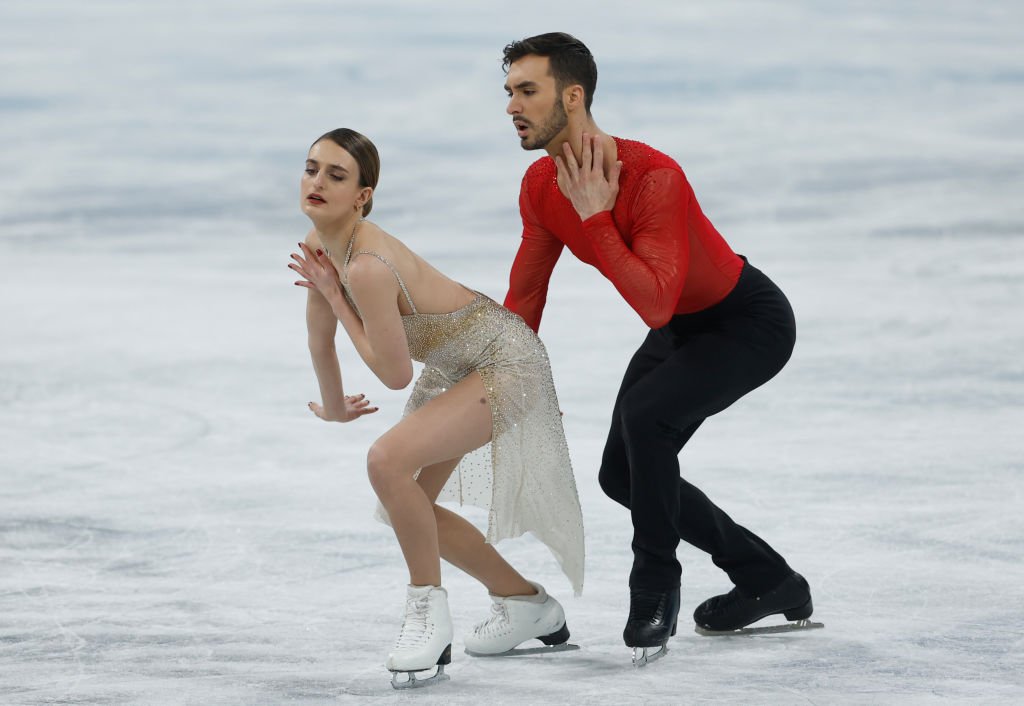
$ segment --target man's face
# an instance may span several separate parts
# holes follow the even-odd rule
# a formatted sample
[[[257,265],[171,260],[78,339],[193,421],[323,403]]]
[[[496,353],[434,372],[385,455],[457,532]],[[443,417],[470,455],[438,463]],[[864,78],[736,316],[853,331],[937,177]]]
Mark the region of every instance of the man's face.
[[[550,73],[549,58],[528,54],[510,65],[505,86],[510,99],[506,111],[511,115],[523,148],[527,150],[543,149],[565,129],[568,123],[568,117],[554,78]]]

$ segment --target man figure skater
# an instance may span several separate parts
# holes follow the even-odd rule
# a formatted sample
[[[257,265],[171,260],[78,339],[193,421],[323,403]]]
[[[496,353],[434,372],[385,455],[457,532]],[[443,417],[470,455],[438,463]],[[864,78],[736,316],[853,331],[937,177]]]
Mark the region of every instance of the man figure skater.
[[[632,511],[634,564],[629,578],[631,604],[623,639],[628,647],[643,648],[640,664],[661,655],[676,629],[681,568],[674,554],[680,538],[710,554],[735,584],[730,592],[706,600],[693,612],[697,628],[706,631],[735,631],[771,614],[783,613],[788,620],[804,620],[812,614],[810,587],[769,544],[738,524],[679,474],[678,453],[702,423],[775,375],[790,358],[795,339],[795,322],[787,299],[774,283],[731,249],[702,212],[680,167],[669,157],[641,143],[612,137],[600,131],[590,112],[597,74],[592,54],[578,39],[564,33],[550,33],[511,43],[503,50],[509,112],[524,150],[545,149],[551,158],[538,159],[527,171],[520,192],[523,238],[510,274],[510,288],[504,304],[538,330],[550,277],[563,246],[606,276],[651,330],[627,367],[615,405],[598,478],[606,494]]]

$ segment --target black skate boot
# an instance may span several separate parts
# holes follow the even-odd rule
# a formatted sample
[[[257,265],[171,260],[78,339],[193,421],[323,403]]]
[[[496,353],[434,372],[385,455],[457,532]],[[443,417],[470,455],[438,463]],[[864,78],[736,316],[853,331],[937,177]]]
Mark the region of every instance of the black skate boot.
[[[626,645],[633,648],[633,665],[639,667],[663,656],[667,651],[667,643],[670,636],[675,635],[680,601],[680,589],[677,587],[668,589],[654,589],[630,588],[630,612],[623,636]],[[652,652],[650,648],[660,648]]]
[[[749,632],[762,631],[766,632],[824,626],[819,623],[813,623],[807,620],[814,612],[808,582],[799,574],[794,572],[776,587],[759,595],[750,594],[737,587],[727,593],[710,598],[697,607],[693,615],[697,632],[703,634],[730,634],[740,631]],[[765,617],[782,612],[787,620],[798,621],[794,624],[769,628],[743,630],[749,625]]]

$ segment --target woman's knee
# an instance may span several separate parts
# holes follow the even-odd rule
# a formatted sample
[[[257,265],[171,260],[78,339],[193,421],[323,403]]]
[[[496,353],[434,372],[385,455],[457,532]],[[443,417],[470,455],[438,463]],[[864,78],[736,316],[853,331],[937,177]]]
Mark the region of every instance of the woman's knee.
[[[432,507],[439,533],[450,528],[453,525],[452,518],[453,513],[445,508],[434,503]]]
[[[394,454],[386,441],[379,439],[371,445],[367,455],[367,473],[372,486],[379,497],[388,493],[400,476],[401,471]]]

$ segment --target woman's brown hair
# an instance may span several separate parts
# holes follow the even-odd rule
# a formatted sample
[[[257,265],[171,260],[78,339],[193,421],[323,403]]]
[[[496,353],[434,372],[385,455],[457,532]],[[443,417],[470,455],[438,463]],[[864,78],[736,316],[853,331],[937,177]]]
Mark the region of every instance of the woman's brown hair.
[[[380,159],[375,145],[365,136],[353,130],[346,128],[339,128],[326,133],[314,141],[313,145],[325,139],[329,139],[350,154],[356,162],[359,172],[359,186],[375,189],[379,178],[380,168]],[[365,218],[372,209],[372,194],[370,198],[362,207],[362,214]]]

